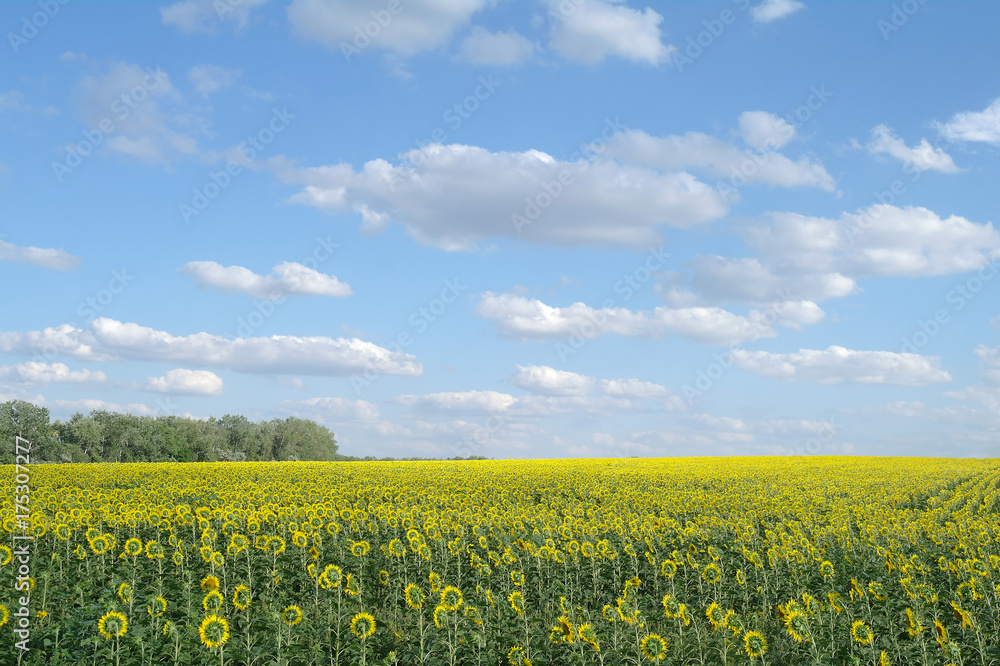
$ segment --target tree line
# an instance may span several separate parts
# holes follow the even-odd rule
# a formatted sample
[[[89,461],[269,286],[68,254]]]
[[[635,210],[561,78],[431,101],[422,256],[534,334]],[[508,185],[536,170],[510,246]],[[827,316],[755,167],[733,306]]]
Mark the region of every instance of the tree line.
[[[341,459],[334,433],[314,421],[293,417],[254,422],[239,414],[201,420],[172,415],[154,417],[95,410],[88,415],[77,413],[67,420],[51,422],[48,409],[23,400],[13,400],[0,404],[0,463],[14,463],[14,437],[19,436],[31,442],[32,462],[185,462],[306,460],[320,461]]]

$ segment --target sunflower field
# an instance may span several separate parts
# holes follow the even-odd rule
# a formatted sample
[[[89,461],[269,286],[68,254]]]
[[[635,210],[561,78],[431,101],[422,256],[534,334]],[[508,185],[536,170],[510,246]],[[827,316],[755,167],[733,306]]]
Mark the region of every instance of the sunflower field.
[[[1000,464],[992,460],[904,458],[803,457],[431,462],[66,464],[32,466],[28,525],[15,521],[15,469],[3,467],[0,518],[5,535],[0,551],[0,664],[91,665],[400,665],[767,664],[1000,664]],[[17,549],[30,543],[30,579],[19,581]],[[16,628],[30,626],[29,651],[16,648]]]

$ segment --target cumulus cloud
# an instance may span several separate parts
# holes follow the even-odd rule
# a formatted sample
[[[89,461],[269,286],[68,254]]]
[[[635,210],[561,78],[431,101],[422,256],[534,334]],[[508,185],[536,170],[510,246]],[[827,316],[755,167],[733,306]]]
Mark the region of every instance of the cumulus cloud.
[[[237,291],[256,298],[269,299],[287,295],[315,295],[335,297],[346,297],[354,294],[349,285],[339,281],[337,277],[321,273],[316,270],[295,262],[284,262],[274,267],[270,275],[265,276],[259,275],[244,267],[238,266],[225,267],[213,261],[197,261],[187,263],[178,270],[183,274],[193,275],[201,288],[217,287],[225,291]]]
[[[7,366],[0,366],[0,380],[10,381],[25,384],[76,383],[105,382],[107,378],[104,372],[84,369],[80,370],[72,370],[66,365],[62,363],[46,363],[33,361]]]
[[[339,53],[344,45],[357,49],[354,41],[358,31],[369,39],[371,48],[380,49],[402,56],[410,56],[442,47],[450,41],[455,32],[467,25],[473,15],[488,5],[487,0],[443,0],[421,3],[404,3],[404,9],[383,22],[374,38],[365,34],[365,25],[374,22],[371,3],[360,0],[292,0],[286,11],[288,19],[295,33],[301,38],[319,43]],[[385,4],[376,9],[385,11]]]
[[[890,384],[915,386],[951,381],[952,377],[949,373],[940,369],[940,359],[917,354],[880,351],[857,351],[834,345],[824,350],[803,349],[798,352],[781,354],[762,351],[732,350],[734,363],[744,371],[764,377],[789,381],[801,381],[825,384],[849,383],[872,384]]]
[[[627,399],[612,397],[568,395],[559,396],[533,395],[518,397],[493,391],[472,391],[450,392],[419,395],[401,395],[390,398],[391,402],[419,408],[426,411],[500,414],[511,417],[566,417],[582,414],[609,415],[636,410],[637,406]]]
[[[492,391],[481,391],[471,390],[463,392],[447,392],[419,395],[407,395],[395,396],[389,400],[399,404],[437,410],[470,412],[503,411],[513,404],[517,399],[508,394]]]
[[[667,397],[670,393],[667,388],[656,383],[630,378],[631,379],[600,380],[599,385],[601,391],[606,395],[627,398],[644,398]]]
[[[19,246],[0,239],[0,261],[23,263],[56,270],[71,270],[77,268],[80,263],[80,258],[69,254],[60,249],[42,248],[31,246]]]
[[[956,113],[947,123],[936,123],[937,130],[945,137],[951,140],[1000,144],[1000,98],[996,98],[984,111],[969,111]]]
[[[777,333],[766,321],[767,312],[752,310],[746,315],[738,315],[718,307],[686,307],[680,308],[658,307],[651,311],[633,311],[619,307],[594,308],[579,302],[566,307],[552,307],[539,300],[512,294],[497,294],[485,292],[476,306],[475,315],[493,320],[501,334],[519,340],[568,339],[574,335],[585,335],[589,338],[602,334],[613,333],[628,337],[658,339],[672,333],[703,344],[728,345],[755,339],[776,337]],[[818,322],[824,317],[823,311],[812,301],[786,301],[773,308],[773,323],[794,328]]]
[[[159,70],[147,69],[133,63],[114,61],[93,73],[84,76],[77,87],[81,115],[88,128],[98,128],[110,122],[113,129],[103,141],[103,150],[153,165],[163,165],[182,157],[196,155],[199,150],[196,135],[204,132],[205,122],[184,105],[183,98],[173,85],[168,74]]]
[[[765,0],[762,3],[751,8],[751,14],[754,22],[761,23],[767,23],[784,18],[806,7],[805,5],[797,0]]]
[[[459,58],[473,64],[482,65],[505,66],[522,64],[531,59],[536,49],[535,44],[514,30],[493,33],[480,26],[474,26],[468,35],[463,39],[459,48]]]
[[[178,337],[164,331],[106,318],[97,318],[81,329],[67,324],[38,331],[16,332],[0,332],[0,352],[34,355],[41,350],[82,360],[112,361],[133,360],[170,362],[226,369],[242,373],[347,376],[374,367],[384,374],[414,376],[422,374],[422,366],[413,355],[389,350],[356,338],[351,339],[322,337],[278,336],[231,339],[203,332]]]
[[[286,182],[304,186],[291,200],[333,213],[357,211],[359,205],[402,224],[411,236],[426,244],[449,250],[472,249],[477,242],[499,237],[516,238],[529,242],[569,246],[587,245],[644,247],[659,241],[659,226],[689,227],[722,217],[728,210],[719,193],[687,173],[662,172],[644,167],[624,166],[612,161],[561,161],[537,150],[495,153],[475,146],[430,144],[402,155],[403,162],[419,166],[416,170],[379,159],[368,162],[357,172],[348,164],[298,169],[274,161],[279,176]]]
[[[795,161],[777,152],[753,152],[741,149],[720,139],[696,132],[655,138],[640,130],[627,130],[614,138],[607,146],[607,155],[628,163],[654,167],[670,171],[692,169],[705,172],[716,178],[732,179],[738,177],[746,182],[791,188],[800,187],[814,187],[829,191],[835,190],[835,181],[822,165],[806,157]],[[773,139],[781,129],[771,130],[756,127],[746,129],[747,143]],[[758,121],[750,120],[750,124],[763,125]]]
[[[571,3],[550,0],[550,14],[554,16],[550,36],[550,47],[566,59],[588,64],[596,64],[611,56],[649,65],[657,65],[665,61],[676,48],[662,43],[660,24],[664,18],[651,8],[637,10],[620,3],[601,0],[575,0]]]
[[[80,399],[76,400],[47,400],[43,403],[53,411],[68,414],[79,412],[84,414],[95,410],[119,413],[126,413],[144,416],[156,416],[160,410],[148,406],[142,403],[129,403],[124,405],[96,399]]]
[[[227,88],[235,84],[242,74],[242,70],[209,64],[202,64],[191,67],[188,73],[189,79],[197,92],[202,95],[206,96]]]
[[[595,384],[594,378],[571,372],[558,370],[545,366],[526,366],[516,365],[518,372],[510,378],[511,383],[534,393],[551,396],[588,395],[592,390]]]
[[[785,120],[767,112],[761,111],[748,111],[741,114],[739,118],[739,128],[741,136],[745,144],[759,150],[776,150],[781,148],[794,138],[797,132],[796,128]]]
[[[302,418],[312,418],[321,422],[357,422],[374,423],[379,421],[379,412],[377,406],[365,400],[356,400],[340,397],[315,397],[299,401],[284,401],[277,406],[280,411]]]
[[[878,204],[854,213],[843,213],[839,220],[811,217],[793,213],[772,213],[773,224],[765,227],[751,227],[745,234],[748,242],[768,265],[790,272],[838,273],[852,277],[865,275],[910,276],[946,275],[979,269],[990,260],[1000,256],[1000,234],[990,223],[978,224],[956,215],[943,218],[926,208],[913,206],[899,207],[883,204]]]
[[[855,280],[837,272],[805,273],[801,271],[781,272],[764,264],[757,258],[727,258],[715,255],[698,255],[691,261],[692,273],[691,286],[704,300],[715,303],[734,302],[760,304],[769,303],[780,298],[806,299],[815,302],[847,296],[859,289]]]
[[[204,370],[174,369],[169,371],[163,377],[149,377],[145,385],[145,390],[153,392],[176,394],[211,396],[221,395],[223,391],[223,380],[213,372]]]
[[[904,141],[895,135],[890,127],[883,125],[878,125],[872,131],[872,138],[866,148],[873,154],[887,154],[905,164],[911,165],[919,171],[935,170],[945,172],[955,172],[960,171],[949,154],[939,148],[935,148],[924,138],[915,146],[911,148],[905,145]]]
[[[209,0],[182,0],[160,9],[161,20],[164,25],[172,26],[185,33],[212,33],[219,24],[225,22],[234,23],[237,30],[245,28],[249,23],[251,13],[254,9],[267,3],[270,0],[247,0],[231,1]]]

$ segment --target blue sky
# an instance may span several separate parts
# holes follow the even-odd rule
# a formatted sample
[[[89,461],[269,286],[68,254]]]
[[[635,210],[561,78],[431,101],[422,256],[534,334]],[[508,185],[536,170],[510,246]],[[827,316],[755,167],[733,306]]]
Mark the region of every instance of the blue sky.
[[[994,33],[1000,8],[988,2],[841,3],[787,0],[652,4],[590,0],[511,2],[479,0],[185,0],[172,4],[43,0],[0,4],[4,41],[0,82],[0,277],[6,285],[0,319],[0,399],[22,398],[47,406],[57,419],[98,408],[152,414],[314,418],[334,430],[345,454],[532,457],[806,454],[996,456],[1000,406],[1000,233],[994,227],[1000,129],[1000,86],[989,76],[1000,64]]]

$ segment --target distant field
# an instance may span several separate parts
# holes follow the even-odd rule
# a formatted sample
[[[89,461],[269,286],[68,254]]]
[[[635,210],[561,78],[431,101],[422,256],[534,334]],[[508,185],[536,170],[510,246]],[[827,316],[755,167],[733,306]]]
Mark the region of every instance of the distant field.
[[[30,528],[35,541],[15,540],[15,469],[5,465],[0,481],[5,546],[0,546],[0,619],[16,629],[22,593],[14,590],[21,564],[8,547],[30,543],[30,647],[22,664],[643,664],[976,664],[1000,661],[1000,506],[997,495],[1000,462],[963,459],[813,457],[372,463],[242,463],[33,465],[30,476]],[[1,663],[16,663],[15,634],[2,631]]]

